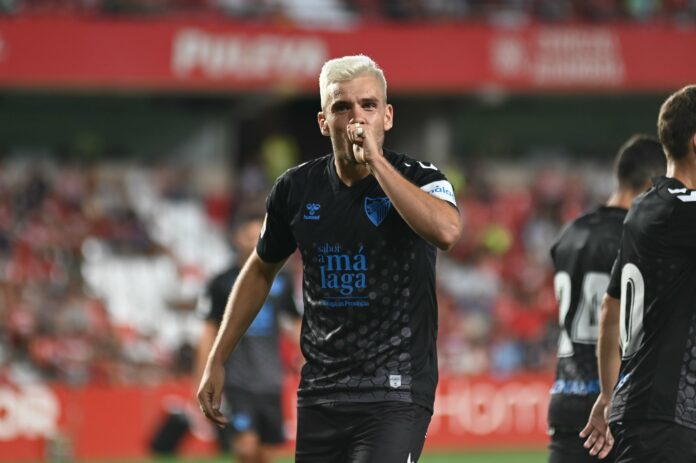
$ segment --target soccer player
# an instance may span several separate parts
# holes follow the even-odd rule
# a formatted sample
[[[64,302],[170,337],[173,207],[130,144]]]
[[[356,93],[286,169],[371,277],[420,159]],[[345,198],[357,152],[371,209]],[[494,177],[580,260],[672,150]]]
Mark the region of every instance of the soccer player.
[[[656,178],[650,190],[635,200],[625,220],[619,253],[602,306],[598,344],[598,356],[601,391],[583,434],[591,454],[605,456],[614,444],[616,462],[696,462],[696,86],[688,86],[671,95],[661,107],[658,119],[658,133],[667,157],[667,176]]]
[[[417,462],[431,417],[437,380],[435,267],[436,247],[447,251],[458,240],[462,226],[451,185],[436,166],[382,148],[384,137],[393,124],[393,107],[387,103],[386,81],[382,70],[368,57],[361,55],[336,58],[325,63],[319,77],[321,108],[317,118],[320,132],[331,139],[332,153],[290,169],[277,180],[268,198],[266,220],[255,252],[247,261],[232,291],[224,319],[206,366],[198,396],[203,412],[217,425],[226,422],[218,409],[223,380],[222,364],[254,317],[283,261],[298,247],[303,261],[304,313],[300,345],[305,359],[298,392],[296,462]]]
[[[616,157],[614,169],[617,184],[607,203],[574,220],[564,229],[550,250],[555,270],[554,285],[559,304],[559,319],[561,328],[558,346],[558,360],[555,380],[551,392],[548,418],[550,438],[549,463],[572,463],[597,462],[597,458],[588,454],[578,434],[584,426],[599,392],[599,382],[595,352],[601,299],[607,288],[613,263],[617,256],[623,221],[632,200],[639,194],[649,188],[651,177],[664,174],[666,161],[660,144],[657,140],[644,135],[635,135],[622,145]]]
[[[279,336],[283,333],[292,337],[297,336],[300,315],[294,303],[291,278],[289,274],[282,272],[273,281],[269,296],[225,365],[226,383],[223,391],[227,407],[226,411],[232,432],[232,449],[240,463],[270,463],[272,448],[285,441],[281,401],[283,375],[281,366]],[[196,378],[200,379],[207,358],[223,317],[229,292],[240,272],[241,266],[254,250],[263,222],[263,214],[240,212],[236,218],[232,233],[232,239],[236,253],[236,262],[229,268],[212,279],[199,303],[198,312],[206,319],[197,351]]]

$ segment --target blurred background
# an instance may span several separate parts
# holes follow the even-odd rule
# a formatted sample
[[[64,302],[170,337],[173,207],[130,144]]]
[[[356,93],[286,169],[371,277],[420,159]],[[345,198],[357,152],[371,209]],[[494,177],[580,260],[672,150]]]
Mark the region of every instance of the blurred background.
[[[193,353],[201,327],[194,308],[207,280],[232,260],[227,229],[239,208],[261,207],[275,178],[290,166],[329,153],[331,143],[317,130],[318,73],[325,60],[348,54],[367,53],[385,70],[396,120],[385,146],[437,164],[454,184],[465,226],[461,240],[451,252],[439,255],[440,365],[442,377],[428,449],[504,447],[542,449],[546,443],[545,409],[556,356],[557,319],[548,249],[563,223],[606,199],[612,188],[612,159],[619,146],[634,132],[654,134],[658,108],[669,93],[696,80],[696,0],[0,0],[0,461],[123,458],[145,458],[163,416],[174,411],[188,416],[190,430],[175,447],[183,455],[214,455],[218,450],[213,435],[191,410]],[[287,434],[292,437],[294,383],[299,361],[297,349],[285,342]],[[299,262],[289,262],[299,287]]]

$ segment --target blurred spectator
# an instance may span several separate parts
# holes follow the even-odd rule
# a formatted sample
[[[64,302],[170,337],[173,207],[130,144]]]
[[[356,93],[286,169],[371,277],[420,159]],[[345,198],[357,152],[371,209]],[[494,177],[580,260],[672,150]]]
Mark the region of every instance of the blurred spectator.
[[[507,374],[519,371],[546,371],[553,366],[555,347],[553,340],[556,322],[554,294],[549,290],[552,276],[548,256],[548,245],[567,218],[586,208],[593,202],[586,187],[595,174],[593,168],[583,174],[560,168],[537,170],[531,166],[510,164],[506,169],[518,172],[528,171],[529,176],[523,184],[515,185],[495,179],[482,165],[468,171],[469,183],[458,199],[465,222],[463,237],[454,250],[440,258],[439,270],[442,323],[440,358],[443,370],[455,373],[482,373]]]
[[[218,270],[228,257],[216,248],[214,230],[207,230],[206,246],[199,246],[199,253],[186,253],[175,246],[170,250],[154,239],[151,233],[156,221],[144,214],[143,203],[148,201],[162,208],[171,201],[164,195],[171,194],[170,184],[162,182],[160,201],[130,192],[135,184],[127,182],[129,169],[123,171],[108,165],[91,168],[58,165],[51,162],[22,161],[18,159],[4,162],[0,171],[0,268],[0,376],[17,381],[40,378],[79,384],[90,382],[131,382],[156,381],[191,369],[191,340],[197,335],[195,323],[191,323],[194,296],[210,272]],[[196,198],[197,210],[205,216],[202,198]],[[146,181],[157,185],[154,172]],[[208,269],[199,262],[216,262]],[[191,225],[183,231],[196,235]],[[186,288],[192,299],[186,302]],[[224,247],[224,239],[219,237],[220,247]],[[170,214],[177,209],[170,204]]]
[[[563,22],[658,21],[667,19],[682,23],[696,20],[696,4],[689,0],[434,0],[263,0],[259,1],[243,0],[0,0],[0,13],[21,14],[105,14],[163,16],[170,15],[222,16],[247,21],[251,20],[294,24],[313,27],[347,27],[357,22],[394,21],[489,21],[498,24],[523,24],[531,21],[550,22]]]
[[[149,383],[191,373],[192,349],[200,328],[192,311],[194,299],[210,276],[221,270],[231,259],[224,238],[224,226],[233,216],[235,199],[224,195],[225,189],[260,199],[269,182],[261,166],[247,166],[232,185],[215,179],[221,169],[199,166],[198,170],[170,165],[145,168],[130,164],[106,164],[84,167],[44,162],[6,159],[0,166],[0,314],[0,377],[17,380],[44,379],[73,383]],[[466,229],[455,249],[439,258],[440,358],[443,373],[486,373],[507,374],[523,370],[552,371],[557,325],[548,247],[563,223],[591,205],[595,185],[605,168],[598,167],[556,166],[537,169],[533,164],[498,162],[495,167],[482,165],[459,169],[463,177],[458,197]]]

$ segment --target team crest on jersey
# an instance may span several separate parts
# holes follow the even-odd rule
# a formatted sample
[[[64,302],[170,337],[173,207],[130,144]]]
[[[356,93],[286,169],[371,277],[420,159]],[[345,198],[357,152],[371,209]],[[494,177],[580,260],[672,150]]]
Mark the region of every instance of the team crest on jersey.
[[[321,206],[317,203],[309,203],[305,205],[308,213],[304,215],[304,219],[307,220],[318,220],[320,219],[320,215],[316,215]]]
[[[379,226],[387,216],[391,207],[391,203],[388,197],[385,196],[376,198],[366,197],[364,203],[364,209],[368,218],[375,226]]]

